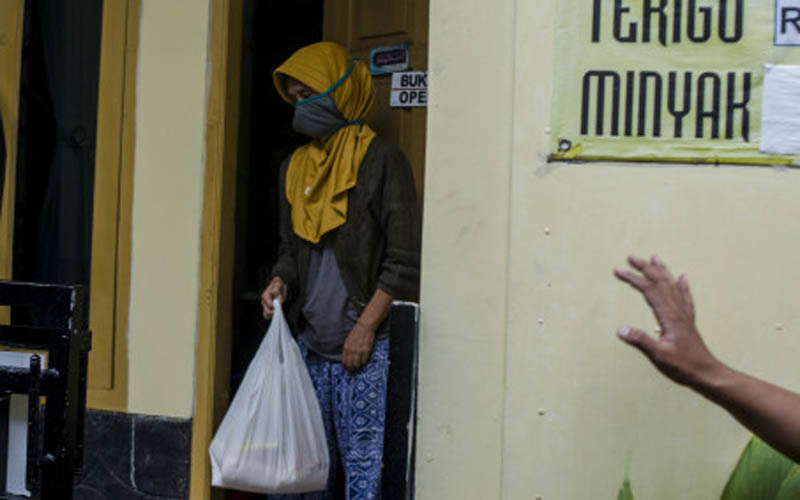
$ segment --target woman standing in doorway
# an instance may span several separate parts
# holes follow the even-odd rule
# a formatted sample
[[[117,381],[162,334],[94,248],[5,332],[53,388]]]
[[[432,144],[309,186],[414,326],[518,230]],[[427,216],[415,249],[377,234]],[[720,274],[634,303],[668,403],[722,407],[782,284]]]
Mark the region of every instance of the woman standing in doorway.
[[[386,320],[394,299],[416,300],[418,296],[420,231],[416,193],[410,167],[401,150],[377,137],[374,131],[362,121],[373,106],[375,92],[370,72],[364,63],[353,59],[345,48],[327,41],[301,48],[273,72],[277,92],[295,108],[293,129],[313,139],[293,152],[280,169],[280,249],[272,280],[261,295],[264,317],[271,318],[274,298],[284,303],[287,317],[293,325],[320,402],[331,456],[331,469],[326,492],[307,494],[305,498],[333,498],[337,483],[337,463],[341,461],[346,499],[378,499],[380,492],[390,334]]]

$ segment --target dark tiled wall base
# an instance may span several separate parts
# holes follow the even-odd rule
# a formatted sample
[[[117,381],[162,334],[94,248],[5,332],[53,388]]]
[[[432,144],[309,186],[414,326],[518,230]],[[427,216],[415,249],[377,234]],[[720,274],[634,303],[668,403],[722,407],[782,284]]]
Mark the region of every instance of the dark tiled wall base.
[[[176,419],[88,410],[85,431],[85,454],[83,472],[76,482],[74,496],[75,500],[186,499],[189,494],[190,455],[191,449],[191,420]]]

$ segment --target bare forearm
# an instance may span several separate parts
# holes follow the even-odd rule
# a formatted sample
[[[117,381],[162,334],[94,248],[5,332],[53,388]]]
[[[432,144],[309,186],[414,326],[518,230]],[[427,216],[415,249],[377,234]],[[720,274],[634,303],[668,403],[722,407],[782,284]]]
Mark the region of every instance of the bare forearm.
[[[716,367],[706,376],[701,378],[694,386],[697,391],[724,408],[746,427],[776,449],[796,462],[800,462],[800,395],[730,368],[718,362]]]
[[[391,309],[394,298],[386,292],[381,289],[377,289],[367,304],[359,317],[358,322],[370,330],[375,332],[388,315]]]
[[[353,328],[345,340],[342,352],[342,364],[347,370],[352,372],[358,370],[367,363],[373,348],[376,332],[381,324],[390,312],[393,297],[379,288],[365,307]]]

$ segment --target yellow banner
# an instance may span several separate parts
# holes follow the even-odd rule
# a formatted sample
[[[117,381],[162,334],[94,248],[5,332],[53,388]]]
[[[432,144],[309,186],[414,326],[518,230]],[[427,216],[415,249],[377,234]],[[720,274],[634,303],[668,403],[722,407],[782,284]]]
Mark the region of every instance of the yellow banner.
[[[552,159],[666,161],[712,163],[800,164],[798,152],[761,152],[765,68],[772,64],[791,69],[800,63],[800,0],[560,0],[558,10],[556,76],[552,122]],[[800,127],[783,126],[781,133],[792,132],[800,139]],[[771,108],[780,96],[773,91]]]

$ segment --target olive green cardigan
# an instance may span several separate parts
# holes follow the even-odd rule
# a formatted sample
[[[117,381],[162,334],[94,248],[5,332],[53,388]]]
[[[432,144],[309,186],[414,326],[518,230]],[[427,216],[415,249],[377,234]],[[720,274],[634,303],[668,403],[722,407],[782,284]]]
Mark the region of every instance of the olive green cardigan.
[[[371,143],[359,169],[357,184],[349,191],[347,221],[324,237],[331,239],[343,282],[353,302],[361,309],[379,288],[398,300],[418,301],[420,252],[420,219],[413,177],[410,166],[403,153],[395,146],[377,137]],[[293,232],[290,212],[291,208],[286,197],[285,180],[290,157],[284,161],[280,170],[279,183],[280,236],[279,256],[271,275],[280,277],[287,284],[288,294],[285,310],[290,321],[297,327],[304,300],[312,243],[302,239]]]

